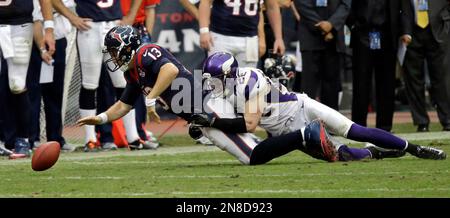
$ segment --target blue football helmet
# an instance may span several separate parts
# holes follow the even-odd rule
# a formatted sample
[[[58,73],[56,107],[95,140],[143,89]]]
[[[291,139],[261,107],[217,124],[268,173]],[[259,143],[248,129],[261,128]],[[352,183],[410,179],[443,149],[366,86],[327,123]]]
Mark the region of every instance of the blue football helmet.
[[[119,69],[123,66],[127,67],[133,56],[141,44],[141,37],[137,29],[131,26],[127,25],[128,26],[117,26],[108,31],[105,37],[104,43],[104,47],[103,53],[110,53],[111,58],[106,61],[106,65],[110,71],[115,71]]]

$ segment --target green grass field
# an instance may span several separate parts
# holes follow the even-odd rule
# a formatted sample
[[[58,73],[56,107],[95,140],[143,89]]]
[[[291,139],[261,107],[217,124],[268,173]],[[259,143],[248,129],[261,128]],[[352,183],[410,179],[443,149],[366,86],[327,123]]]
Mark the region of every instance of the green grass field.
[[[167,136],[163,140],[164,145],[155,151],[121,151],[90,153],[76,152],[62,155],[54,167],[44,172],[34,172],[30,165],[31,160],[14,160],[0,159],[0,197],[163,197],[209,197],[223,197],[227,198],[242,197],[275,198],[284,197],[450,197],[450,160],[436,161],[418,159],[410,155],[396,159],[372,160],[342,163],[328,163],[313,159],[297,151],[276,159],[267,164],[258,166],[243,166],[230,155],[212,146],[197,145],[187,136]],[[450,153],[450,132],[432,132],[423,134],[401,134],[401,136],[412,138],[415,143],[435,146]],[[398,125],[393,129],[398,133],[411,132],[410,125]],[[350,146],[360,146],[363,144],[353,143]],[[440,130],[438,125],[431,130]]]

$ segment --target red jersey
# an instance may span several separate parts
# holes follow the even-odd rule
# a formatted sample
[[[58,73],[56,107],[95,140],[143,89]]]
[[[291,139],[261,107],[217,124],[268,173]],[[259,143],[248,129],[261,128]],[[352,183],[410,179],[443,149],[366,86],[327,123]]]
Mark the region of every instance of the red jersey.
[[[141,5],[137,13],[134,23],[141,23],[145,21],[145,7],[157,4],[161,3],[160,2],[160,0],[143,0]],[[121,0],[121,7],[123,14],[123,15],[127,15],[130,9],[131,5],[131,0]]]

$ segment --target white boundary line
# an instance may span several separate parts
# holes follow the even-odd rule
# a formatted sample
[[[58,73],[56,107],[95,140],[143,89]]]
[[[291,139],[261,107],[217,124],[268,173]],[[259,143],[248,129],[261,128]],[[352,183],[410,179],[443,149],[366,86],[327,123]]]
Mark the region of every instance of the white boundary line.
[[[296,177],[303,177],[336,176],[352,176],[375,175],[398,175],[421,174],[448,174],[450,173],[449,169],[444,171],[416,171],[398,172],[394,171],[388,172],[346,172],[324,173],[301,173],[279,174],[239,174],[239,178],[244,178],[251,177],[249,178],[260,177],[287,177],[291,178]],[[56,177],[51,176],[47,177],[25,178],[28,180],[129,180],[129,177],[107,176],[78,176]],[[176,179],[174,180],[183,179],[203,179],[226,178],[230,178],[235,175],[156,175],[154,176],[147,176],[146,179]],[[0,181],[11,181],[14,179],[6,178],[2,178]]]
[[[185,192],[181,191],[171,192],[167,192],[163,191],[159,192],[117,192],[95,193],[47,193],[51,196],[66,197],[80,197],[99,196],[122,197],[133,197],[156,196],[184,196],[182,195],[192,196],[228,195],[237,196],[235,195],[258,194],[283,194],[298,195],[308,193],[355,193],[359,193],[363,192],[368,193],[396,193],[401,192],[405,193],[418,192],[428,192],[432,191],[439,192],[450,192],[450,187],[440,188],[394,188],[380,187],[382,188],[358,189],[353,189],[349,188],[343,189],[281,189],[275,190],[271,189],[259,190],[251,190],[249,189],[239,190],[203,192]],[[5,195],[0,195],[1,198],[20,197],[28,197],[32,195],[20,194],[7,194]]]

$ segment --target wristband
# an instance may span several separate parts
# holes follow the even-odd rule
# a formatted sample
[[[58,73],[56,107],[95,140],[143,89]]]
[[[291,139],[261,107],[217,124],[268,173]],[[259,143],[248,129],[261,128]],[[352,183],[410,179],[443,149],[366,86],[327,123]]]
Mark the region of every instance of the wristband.
[[[152,107],[156,105],[156,99],[151,99],[145,98],[145,105],[148,107]]]
[[[101,119],[101,123],[99,124],[104,124],[108,122],[108,118],[107,114],[103,112],[104,113],[102,113],[98,115],[97,116]]]
[[[209,28],[207,27],[203,27],[199,29],[200,34],[207,33],[209,33]]]
[[[40,47],[40,52],[43,53],[47,53],[48,52],[43,46],[41,49]]]
[[[54,21],[52,20],[45,20],[44,23],[44,29],[46,29],[50,28],[54,29]]]

